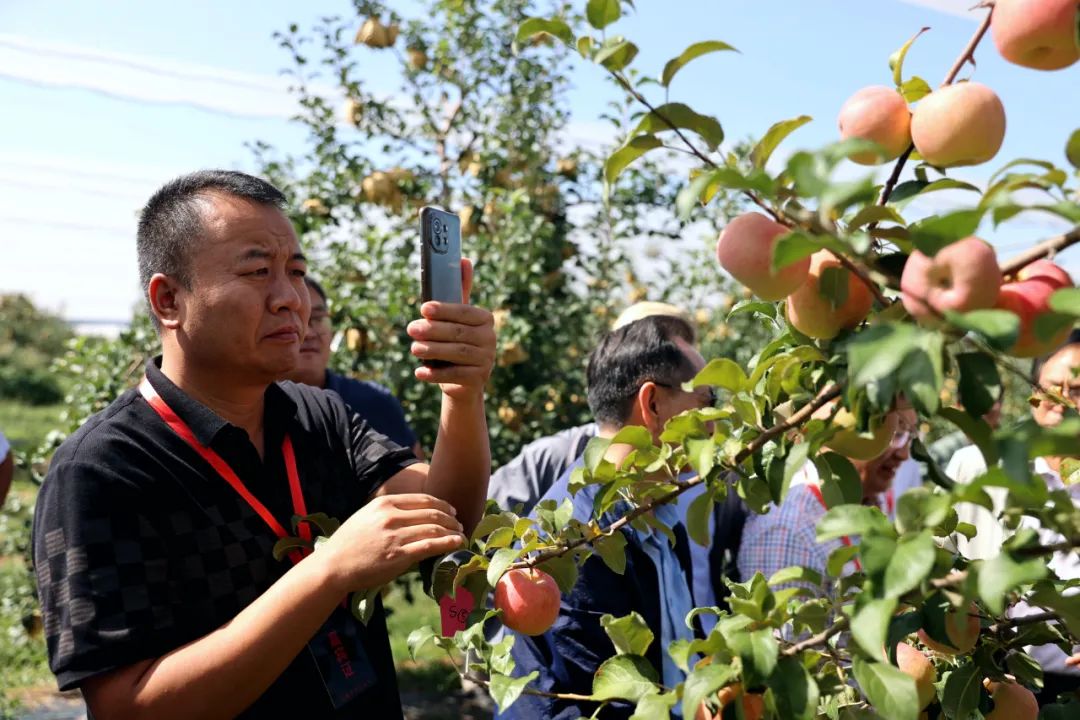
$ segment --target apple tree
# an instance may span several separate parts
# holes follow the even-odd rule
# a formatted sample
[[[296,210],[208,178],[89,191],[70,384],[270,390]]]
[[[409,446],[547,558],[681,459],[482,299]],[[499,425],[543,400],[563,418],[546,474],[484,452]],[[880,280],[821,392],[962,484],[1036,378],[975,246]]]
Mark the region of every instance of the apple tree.
[[[730,584],[729,609],[697,608],[718,618],[709,636],[663,648],[686,672],[685,682],[666,688],[643,654],[656,639],[639,617],[605,618],[613,655],[599,667],[587,703],[635,703],[637,718],[697,717],[784,718],[1035,718],[1031,689],[1042,686],[1042,669],[1023,647],[1053,642],[1066,649],[1080,642],[1080,597],[1048,561],[1080,546],[1080,509],[1030,469],[1034,457],[1060,457],[1063,481],[1076,482],[1080,447],[1080,415],[1060,388],[1041,387],[1025,362],[1061,344],[1080,316],[1080,291],[1051,257],[1080,241],[1080,130],[1061,140],[1070,168],[1043,160],[998,158],[1006,109],[992,89],[992,78],[958,82],[990,38],[1006,60],[1038,70],[1058,69],[1080,60],[1076,34],[1080,6],[1071,0],[997,0],[938,87],[903,70],[918,33],[882,64],[883,86],[858,90],[841,109],[838,142],[769,163],[778,146],[810,118],[783,119],[766,129],[746,154],[724,152],[722,123],[668,90],[683,66],[731,49],[725,40],[696,43],[673,57],[655,77],[635,65],[639,46],[614,32],[628,2],[588,0],[583,28],[568,11],[522,19],[513,36],[519,60],[574,51],[617,85],[640,112],[602,167],[606,198],[616,198],[626,173],[671,149],[691,158],[672,209],[684,221],[704,216],[729,192],[749,209],[725,225],[716,246],[719,265],[756,297],[733,308],[729,317],[755,316],[770,332],[746,363],[716,358],[687,386],[711,385],[721,393],[721,406],[680,415],[669,424],[658,446],[641,427],[591,442],[570,489],[602,484],[592,522],[573,520],[569,505],[541,505],[531,518],[492,506],[464,550],[437,564],[430,588],[437,599],[466,588],[478,601],[466,628],[446,638],[430,628],[415,631],[410,644],[462,650],[461,674],[485,684],[503,709],[534,688],[513,666],[511,636],[492,644],[483,628],[498,617],[513,628],[523,611],[500,599],[500,588],[525,576],[541,584],[526,633],[550,612],[550,577],[564,593],[574,585],[582,562],[601,562],[621,573],[627,527],[664,529],[650,511],[695,487],[707,487],[686,518],[690,537],[707,543],[706,517],[725,492],[737,492],[755,513],[784,500],[796,472],[813,463],[828,510],[816,528],[818,541],[853,538],[832,555],[825,575],[800,566]],[[950,423],[977,445],[989,469],[972,484],[954,485],[916,439],[911,450],[934,483],[899,497],[894,520],[864,503],[856,472],[846,454],[879,441],[879,428],[902,394],[923,420]],[[986,488],[1003,488],[1008,498],[1000,520],[1015,531],[992,560],[970,561],[948,550],[947,538],[976,532],[955,514],[960,502],[992,507]],[[1008,377],[1068,408],[1062,423],[1048,428],[1023,418],[994,430],[983,419]],[[979,233],[1030,212],[1054,213],[1073,228],[1058,237],[1032,240],[1030,250],[1003,260]],[[946,189],[965,191],[969,203],[912,220],[912,200]],[[953,178],[952,167],[1000,162],[985,188]],[[886,166],[883,181],[870,170],[853,180],[837,171],[847,162]],[[618,467],[604,457],[612,443],[634,448]],[[1045,709],[1045,717],[1073,717],[1076,704]],[[1011,618],[1009,609],[1022,599],[1038,612]],[[941,401],[948,380],[956,382],[958,403]],[[612,523],[598,520],[617,505],[623,509]],[[690,482],[676,479],[688,465],[697,472]]]

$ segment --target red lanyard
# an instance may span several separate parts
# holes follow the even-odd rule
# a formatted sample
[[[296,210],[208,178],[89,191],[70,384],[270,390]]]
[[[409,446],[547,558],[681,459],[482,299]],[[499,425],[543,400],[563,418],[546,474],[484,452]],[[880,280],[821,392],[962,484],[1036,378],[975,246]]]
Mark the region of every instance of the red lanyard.
[[[816,484],[811,483],[807,485],[822,507],[827,511],[828,507],[825,502],[820,487]],[[840,538],[843,545],[848,546],[853,545],[849,536],[844,536]],[[853,562],[857,571],[861,571],[861,563],[857,557],[853,557]]]
[[[141,394],[167,425],[215,469],[218,473],[263,520],[279,538],[289,537],[289,533],[260,501],[252,494],[225,460],[215,451],[197,440],[191,429],[169,406],[159,395],[145,376],[139,386]],[[294,452],[290,437],[287,433],[282,440],[282,452],[285,462],[294,512],[303,517],[307,512],[300,484]],[[311,534],[308,523],[300,523],[298,530],[301,538],[310,542]],[[306,556],[306,552],[292,551],[289,556],[294,565]]]

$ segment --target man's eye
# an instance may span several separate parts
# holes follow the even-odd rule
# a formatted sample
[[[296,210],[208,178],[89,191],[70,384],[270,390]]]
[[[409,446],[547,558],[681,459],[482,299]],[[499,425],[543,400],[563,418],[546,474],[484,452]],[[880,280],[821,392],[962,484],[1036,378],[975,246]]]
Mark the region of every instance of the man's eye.
[[[259,268],[245,273],[245,275],[256,276],[264,276],[269,274],[269,268]]]

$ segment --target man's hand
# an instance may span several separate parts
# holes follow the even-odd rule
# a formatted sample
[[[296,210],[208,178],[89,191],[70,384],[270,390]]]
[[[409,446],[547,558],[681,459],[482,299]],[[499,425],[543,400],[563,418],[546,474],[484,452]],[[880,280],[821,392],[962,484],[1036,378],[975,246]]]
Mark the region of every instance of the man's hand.
[[[463,300],[461,304],[437,302],[427,302],[421,308],[422,319],[410,323],[406,331],[414,341],[411,347],[412,354],[422,360],[442,360],[453,364],[449,366],[436,368],[426,366],[418,367],[414,374],[421,381],[440,384],[442,390],[449,398],[474,399],[481,396],[494,364],[496,344],[493,317],[490,311],[468,304],[472,281],[472,266],[470,260],[462,260]]]
[[[1080,653],[1077,653],[1066,659],[1065,664],[1072,667],[1080,666]]]
[[[466,541],[461,523],[455,517],[456,512],[450,504],[438,498],[422,493],[404,493],[376,497],[346,520],[306,563],[317,557],[326,563],[334,583],[343,593],[379,587],[399,576],[416,563],[428,557],[449,553],[461,547]]]

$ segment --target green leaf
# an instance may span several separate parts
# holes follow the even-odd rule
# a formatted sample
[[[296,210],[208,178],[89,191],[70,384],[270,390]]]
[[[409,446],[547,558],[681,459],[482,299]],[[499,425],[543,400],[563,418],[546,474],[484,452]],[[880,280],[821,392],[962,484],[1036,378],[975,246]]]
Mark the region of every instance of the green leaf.
[[[919,336],[923,331],[909,323],[892,323],[872,326],[857,335],[848,346],[849,375],[852,388],[857,389],[894,374],[912,351],[918,346]]]
[[[936,547],[930,530],[925,530],[915,535],[904,537],[898,543],[894,554],[887,567],[884,580],[884,589],[887,597],[897,598],[920,585],[927,577],[933,568],[936,556]]]
[[[851,628],[852,636],[859,645],[861,649],[871,657],[878,658],[885,644],[890,621],[897,608],[897,600],[893,598],[864,600],[851,617]]]
[[[676,129],[686,129],[694,131],[705,141],[710,150],[715,150],[724,139],[724,133],[719,121],[710,116],[699,114],[684,103],[666,103],[645,115],[634,130],[630,134],[631,136],[650,135]]]
[[[489,693],[497,705],[499,712],[503,712],[519,698],[522,692],[528,684],[539,676],[539,671],[534,670],[524,677],[516,678],[499,673],[492,673],[490,678]]]
[[[586,9],[586,17],[590,25],[596,29],[601,30],[619,19],[621,14],[620,0],[589,0]]]
[[[1070,633],[1074,636],[1080,636],[1080,595],[1075,594],[1064,596],[1049,583],[1039,583],[1029,597],[1028,602],[1032,605],[1042,606],[1058,614],[1064,622]]]
[[[779,655],[779,646],[771,628],[765,628],[749,632],[733,633],[729,639],[731,649],[740,656],[742,663],[743,680],[745,685],[754,686],[762,684],[774,671]]]
[[[1026,584],[1033,583],[1046,577],[1048,572],[1045,559],[1036,558],[1020,562],[1015,561],[1008,552],[1003,552],[983,562],[978,572],[978,588],[980,596],[992,613],[998,616],[1004,612],[1009,593]]]
[[[929,27],[923,27],[890,56],[888,62],[893,74],[894,85],[900,87],[903,83],[902,69],[906,55],[915,41],[925,32],[929,30]]]
[[[1068,162],[1075,168],[1080,169],[1080,128],[1072,132],[1066,144],[1065,153]]]
[[[644,450],[653,447],[653,439],[651,434],[645,427],[637,425],[628,425],[620,429],[610,440],[611,444],[625,444],[630,445],[637,450]]]
[[[1047,342],[1051,340],[1064,330],[1071,327],[1076,321],[1074,317],[1053,312],[1045,312],[1036,316],[1033,325],[1033,329],[1036,339],[1042,342]]]
[[[948,717],[957,718],[969,718],[979,707],[980,696],[982,692],[982,673],[977,665],[973,663],[968,663],[950,673],[944,684],[944,688],[941,698],[942,706]]]
[[[640,135],[631,138],[620,148],[612,153],[605,162],[604,171],[605,182],[609,185],[613,184],[622,172],[633,162],[649,151],[662,146],[662,141],[654,136],[648,135]]]
[[[635,702],[648,693],[659,692],[657,672],[644,656],[636,655],[617,655],[604,662],[594,674],[592,694],[596,700],[624,699]]]
[[[843,568],[859,553],[859,547],[853,546],[842,545],[830,553],[826,570],[830,577],[840,577],[843,572]]]
[[[683,687],[682,706],[682,714],[684,718],[694,718],[703,701],[712,697],[735,677],[735,672],[729,665],[713,663],[695,670],[688,676]]]
[[[992,467],[997,464],[999,457],[998,450],[993,438],[992,429],[987,423],[980,418],[975,418],[966,412],[955,408],[941,408],[937,414],[951,422],[963,431],[970,440],[978,446],[987,463],[987,467]]]
[[[1056,291],[1049,297],[1049,305],[1050,309],[1056,312],[1073,317],[1080,317],[1080,288],[1064,288]]]
[[[753,166],[757,168],[764,168],[772,154],[782,141],[793,132],[812,120],[811,116],[804,115],[778,122],[772,125],[761,139],[754,147],[750,154],[750,159]]]
[[[697,206],[704,192],[714,180],[711,174],[703,173],[695,178],[679,192],[676,198],[676,212],[679,220],[686,221]]]
[[[986,209],[968,209],[929,217],[909,226],[910,237],[916,248],[930,256],[934,256],[938,251],[952,243],[974,234],[981,222]]]
[[[848,223],[848,230],[854,230],[871,223],[886,222],[892,222],[901,225],[905,225],[905,221],[898,211],[890,206],[868,205],[857,212]]]
[[[860,689],[880,715],[891,720],[917,720],[919,713],[919,704],[914,680],[898,668],[888,664],[867,661],[857,657],[853,659],[853,672]],[[875,652],[881,652],[879,647]]]
[[[986,309],[960,313],[946,311],[945,315],[948,322],[959,329],[975,332],[983,336],[993,348],[1000,350],[1007,350],[1014,344],[1019,333],[1020,325],[1019,318],[1013,313],[1007,310]]]
[[[278,540],[273,547],[272,551],[274,559],[279,562],[283,560],[290,552],[298,550],[311,550],[313,545],[311,541],[307,541],[298,537],[288,536]]]
[[[827,452],[814,458],[821,480],[822,495],[828,509],[843,504],[860,504],[862,500],[862,485],[858,472],[848,458],[833,452]]]
[[[686,514],[686,528],[690,539],[703,547],[710,547],[712,538],[709,530],[709,526],[714,504],[714,500],[711,492],[705,490],[691,502]]]
[[[702,386],[720,387],[733,393],[740,392],[748,387],[748,378],[740,365],[729,358],[714,358],[688,383],[691,389]]]
[[[573,47],[575,43],[575,37],[568,24],[561,20],[532,17],[525,20],[520,24],[514,43],[516,47],[540,34],[547,34],[561,41],[567,45]]]
[[[617,36],[607,41],[596,54],[592,60],[603,66],[611,72],[617,72],[629,65],[639,52],[635,44]]]
[[[819,695],[818,686],[798,658],[786,657],[779,661],[768,683],[778,712],[778,716],[787,720],[809,720],[815,717]],[[684,701],[684,717],[694,717],[685,713],[687,706]]]
[[[633,612],[619,619],[609,614],[603,615],[600,620],[601,625],[614,645],[617,654],[624,654],[644,656],[648,648],[654,640],[654,634],[639,613]]]
[[[810,568],[799,566],[791,566],[780,570],[773,574],[768,580],[768,586],[776,586],[794,582],[805,583],[815,586],[821,586],[823,583],[823,579],[820,573]]]
[[[987,413],[998,399],[1002,397],[1002,386],[1001,379],[993,359],[990,355],[980,352],[970,352],[956,354],[957,365],[960,373],[959,384],[959,396],[965,410],[973,417],[981,417]]]
[[[909,103],[913,103],[930,94],[932,90],[928,83],[922,78],[918,76],[913,76],[901,84],[899,90],[905,101]]]
[[[816,532],[818,543],[854,535],[865,535],[872,532],[887,536],[893,534],[892,525],[879,508],[860,505],[841,505],[829,509],[823,517],[818,521]]]
[[[565,594],[571,592],[576,584],[579,572],[578,567],[570,553],[562,556],[550,559],[540,564],[537,568],[546,572],[554,578],[559,587],[561,592]]]
[[[833,309],[839,308],[847,301],[849,286],[849,272],[846,268],[839,266],[830,266],[824,268],[820,274],[818,291],[820,296],[829,301]]]
[[[425,626],[412,631],[407,638],[407,644],[411,659],[415,661],[419,652],[428,644],[433,642],[439,637],[435,631],[429,626]]]
[[[670,720],[670,710],[678,701],[678,694],[673,692],[651,694],[644,695],[638,702],[635,711],[629,720]]]
[[[721,41],[706,41],[693,44],[688,47],[677,57],[670,60],[666,63],[661,76],[661,85],[667,87],[677,72],[691,61],[703,55],[715,52],[729,50],[738,52],[733,46]]]
[[[737,315],[748,313],[757,313],[772,319],[776,319],[776,304],[767,302],[751,300],[742,300],[735,304],[729,312],[726,319],[728,320]]]
[[[603,536],[594,541],[593,546],[606,565],[615,573],[621,575],[625,572],[626,562],[626,554],[625,549],[627,542],[625,537],[621,531],[617,531],[609,535]]]
[[[485,515],[477,524],[470,539],[474,542],[485,537],[497,529],[505,527],[513,527],[515,522],[510,513],[501,513]]]
[[[823,241],[801,230],[793,230],[777,238],[774,245],[771,263],[771,269],[775,273],[792,264],[810,256],[824,246]]]
[[[486,575],[489,585],[494,587],[507,569],[514,562],[522,555],[523,548],[504,548],[497,551],[491,559],[487,571]]]
[[[351,597],[350,604],[352,613],[354,617],[366,626],[373,616],[377,603],[376,601],[382,592],[382,586],[366,590],[354,592]]]

